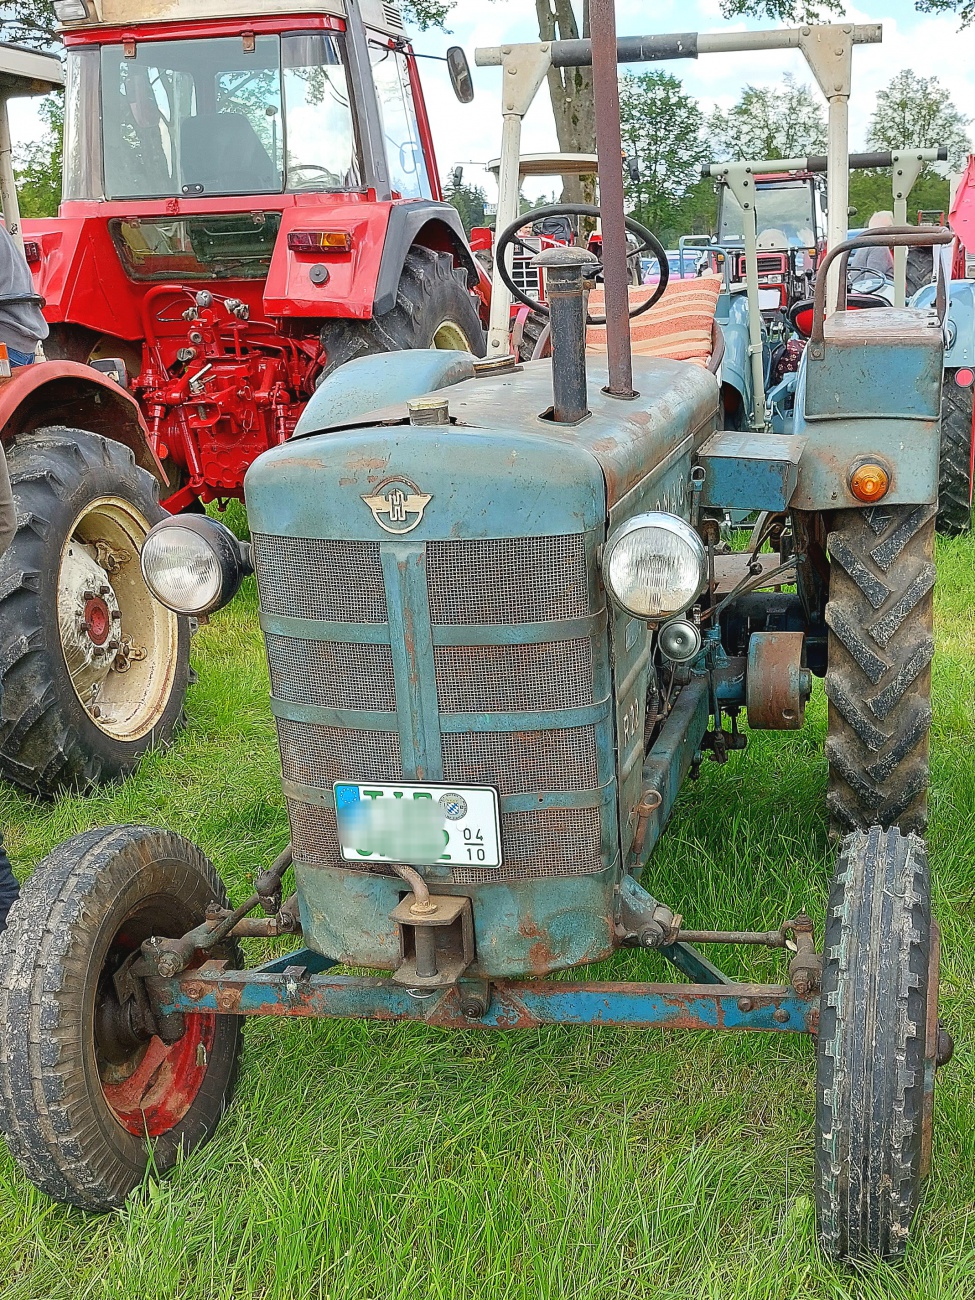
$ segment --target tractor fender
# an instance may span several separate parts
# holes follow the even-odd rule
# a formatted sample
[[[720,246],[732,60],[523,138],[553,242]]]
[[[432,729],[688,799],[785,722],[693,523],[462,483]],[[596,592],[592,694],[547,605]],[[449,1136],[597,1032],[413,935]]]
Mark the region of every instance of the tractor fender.
[[[975,280],[953,280],[948,284],[949,296],[946,326],[948,338],[944,359],[944,368],[949,369],[975,365]],[[936,295],[936,285],[932,283],[921,287],[910,300],[910,306],[917,308],[933,308]]]
[[[413,244],[453,254],[457,262],[467,273],[469,289],[476,289],[480,281],[480,271],[468,244],[459,213],[451,204],[437,201],[413,201],[405,204],[393,203],[390,210],[377,281],[373,309],[374,316],[383,316],[395,306],[398,288],[407,254]]]
[[[735,390],[739,396],[742,410],[746,419],[750,419],[754,401],[749,354],[748,305],[744,295],[737,295],[726,299],[727,305],[723,312],[721,298],[719,298],[717,319],[723,335],[724,351],[720,368],[720,379],[722,386]]]
[[[81,428],[126,446],[133,452],[136,463],[165,486],[168,480],[162,465],[152,449],[147,429],[137,402],[113,380],[88,366],[68,361],[43,361],[14,369],[12,378],[0,387],[0,442],[4,443],[37,429],[53,425]]]
[[[356,358],[338,367],[320,384],[304,409],[295,429],[294,437],[321,432],[362,420],[367,414],[455,384],[474,377],[473,357],[467,352],[433,349],[416,349],[368,355]]]

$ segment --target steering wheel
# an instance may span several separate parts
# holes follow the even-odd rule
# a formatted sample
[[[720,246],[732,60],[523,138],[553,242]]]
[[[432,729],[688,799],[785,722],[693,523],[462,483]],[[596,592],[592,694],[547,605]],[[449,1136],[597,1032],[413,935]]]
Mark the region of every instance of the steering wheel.
[[[337,185],[341,183],[339,176],[326,167],[314,164],[295,164],[287,169],[287,184],[291,184],[295,177],[296,173],[305,172],[324,177],[332,185]],[[310,177],[310,181],[314,178]]]
[[[599,218],[602,212],[598,206],[584,204],[560,203],[539,208],[523,215],[506,227],[497,240],[495,248],[495,261],[502,281],[516,300],[544,315],[550,314],[546,304],[527,296],[513,281],[506,265],[505,253],[509,244],[518,246],[533,257],[538,252],[518,237],[517,232],[528,221],[535,223],[552,216],[581,216]],[[628,216],[625,220],[626,229],[639,237],[638,248],[626,250],[628,256],[639,255],[645,249],[656,259],[660,268],[660,279],[655,291],[646,302],[629,312],[631,319],[644,313],[657,303],[667,287],[670,273],[667,253],[660,241],[649,229]],[[606,318],[587,315],[587,323],[597,325],[605,324]],[[593,272],[597,274],[602,264],[598,262],[591,265]]]
[[[860,270],[854,268],[849,271],[847,277],[848,291],[865,295],[872,295],[879,294],[887,285],[888,281],[882,273],[867,269]]]

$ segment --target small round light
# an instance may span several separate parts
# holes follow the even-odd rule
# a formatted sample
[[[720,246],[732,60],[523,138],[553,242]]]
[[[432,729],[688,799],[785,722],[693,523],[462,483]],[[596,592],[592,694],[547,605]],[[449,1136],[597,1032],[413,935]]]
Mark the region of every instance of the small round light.
[[[884,467],[876,463],[871,462],[859,465],[850,478],[850,488],[853,495],[859,500],[866,503],[872,503],[881,499],[890,488],[890,475]]]
[[[706,579],[706,552],[702,540],[689,524],[677,516],[662,512],[650,512],[635,516],[613,533],[607,543],[602,565],[604,582],[613,599],[629,613],[648,622],[661,622],[683,613],[694,601],[702,589]]]
[[[235,594],[248,567],[243,557],[241,544],[230,530],[216,520],[198,516],[182,516],[162,521],[151,529],[144,542],[140,558],[143,576],[151,592],[164,606],[177,613],[188,615],[207,614],[227,603]]]
[[[964,388],[971,387],[975,384],[975,371],[967,367],[957,369],[954,373],[954,381],[956,386]]]

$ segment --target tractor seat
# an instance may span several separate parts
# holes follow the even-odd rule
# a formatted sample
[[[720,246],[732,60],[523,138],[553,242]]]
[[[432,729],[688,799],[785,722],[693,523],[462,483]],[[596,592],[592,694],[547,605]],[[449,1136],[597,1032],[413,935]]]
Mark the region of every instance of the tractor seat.
[[[806,338],[810,337],[813,323],[813,299],[809,298],[795,303],[789,310],[788,315],[790,322],[797,332]],[[847,309],[856,310],[878,308],[887,308],[891,305],[884,299],[876,295],[847,293]]]
[[[275,192],[281,189],[281,177],[249,119],[242,113],[230,112],[198,115],[184,118],[181,123],[180,146],[181,179],[184,187],[200,185],[204,194],[222,193]]]
[[[688,361],[707,367],[715,350],[715,312],[722,284],[721,277],[713,273],[689,279],[671,278],[660,301],[646,313],[630,321],[632,354]],[[587,328],[586,351],[602,353],[607,350],[605,325],[591,325]],[[647,300],[657,290],[655,285],[629,287],[630,310]],[[605,315],[603,288],[598,286],[589,294],[589,313],[598,316]]]

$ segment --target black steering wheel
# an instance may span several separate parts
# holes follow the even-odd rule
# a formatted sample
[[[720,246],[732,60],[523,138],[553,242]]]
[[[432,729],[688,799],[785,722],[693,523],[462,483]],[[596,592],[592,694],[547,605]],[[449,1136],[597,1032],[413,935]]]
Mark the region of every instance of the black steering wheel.
[[[552,216],[563,215],[599,218],[602,212],[598,206],[584,204],[560,203],[539,208],[523,215],[506,227],[495,243],[495,262],[502,281],[516,300],[536,311],[548,315],[549,309],[545,303],[527,296],[513,281],[506,266],[505,253],[509,244],[516,245],[534,257],[538,250],[530,247],[516,233],[528,221],[535,223]],[[657,261],[660,268],[660,278],[656,290],[647,301],[629,312],[631,319],[644,313],[656,304],[666,289],[670,273],[667,253],[660,241],[650,230],[628,216],[625,220],[626,229],[636,235],[640,241],[637,249],[628,249],[627,256],[640,255],[645,248]],[[588,324],[605,325],[606,318],[587,315]],[[592,267],[594,273],[598,273],[602,263],[597,261]]]
[[[847,275],[848,291],[862,295],[875,295],[881,293],[887,286],[889,280],[880,272],[869,269],[849,268]]]

